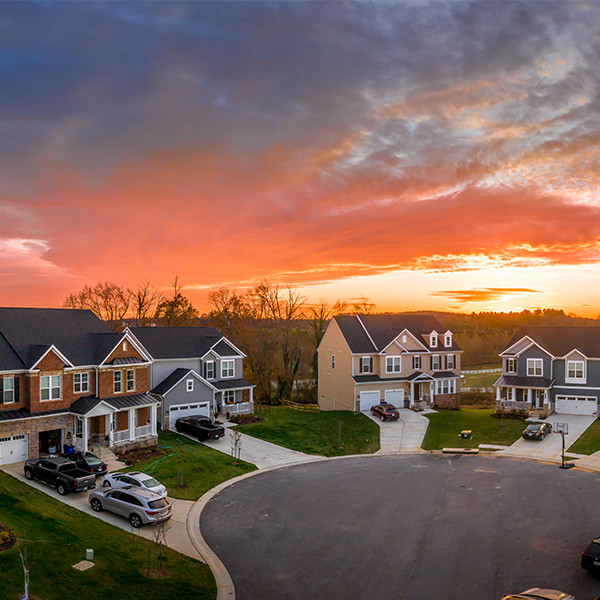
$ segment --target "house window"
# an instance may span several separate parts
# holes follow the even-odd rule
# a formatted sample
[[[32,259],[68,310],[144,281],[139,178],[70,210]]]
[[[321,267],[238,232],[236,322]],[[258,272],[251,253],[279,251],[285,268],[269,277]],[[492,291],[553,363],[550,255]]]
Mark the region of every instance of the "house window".
[[[567,378],[571,380],[575,379],[579,380],[583,380],[585,377],[585,372],[584,361],[567,361]]]
[[[452,379],[441,379],[436,381],[436,394],[452,394],[456,393],[456,380]]]
[[[11,377],[5,378],[0,381],[3,384],[2,387],[3,388],[1,397],[4,404],[9,404],[18,401],[18,398],[16,398],[16,387],[15,382],[17,381],[16,378]]]
[[[192,379],[187,379],[186,382],[186,391],[188,392],[192,392],[194,388],[194,380]]]
[[[123,351],[127,351],[127,342],[125,341],[123,341],[122,348]]]
[[[435,348],[437,347],[438,337],[437,339],[437,334],[436,332],[432,332],[430,335],[430,347]]]
[[[89,373],[75,373],[73,377],[73,390],[74,394],[78,394],[82,393],[89,392]]]
[[[401,373],[401,356],[387,356],[386,359],[386,373]]]
[[[135,370],[131,369],[126,371],[126,387],[128,392],[130,391],[134,391],[135,389]]]
[[[331,359],[331,363],[332,369],[335,369],[335,355],[332,355]]]
[[[40,397],[41,401],[56,400],[60,399],[61,395],[61,375],[54,375],[50,376],[40,376]]]
[[[360,370],[361,373],[368,373],[372,372],[372,357],[361,357]]]
[[[114,389],[114,393],[121,393],[122,391],[122,371],[114,371],[113,377]]]
[[[223,400],[225,404],[234,404],[235,402],[235,391],[231,390],[228,390],[223,392]]]
[[[527,376],[543,376],[543,359],[535,359],[527,359]]]
[[[83,435],[83,421],[82,417],[77,417],[76,420],[75,429],[75,433],[76,437],[82,437]]]
[[[454,369],[455,367],[455,356],[452,354],[450,354],[446,356],[446,369]]]
[[[446,333],[444,339],[444,343],[445,347],[451,347],[452,345],[452,334],[450,333]]]
[[[439,370],[440,368],[440,356],[438,355],[432,355],[431,358],[431,370]]]
[[[215,375],[215,372],[214,361],[207,361],[204,365],[205,375],[205,379],[209,380],[214,379]]]
[[[506,361],[506,372],[509,373],[516,373],[516,359],[514,358],[507,358]]]
[[[402,335],[402,342],[403,344],[407,343],[407,337],[406,335]]]
[[[412,365],[414,370],[418,370],[421,369],[421,356],[413,356],[412,361]]]
[[[221,378],[230,378],[234,377],[234,359],[228,360],[221,360]]]

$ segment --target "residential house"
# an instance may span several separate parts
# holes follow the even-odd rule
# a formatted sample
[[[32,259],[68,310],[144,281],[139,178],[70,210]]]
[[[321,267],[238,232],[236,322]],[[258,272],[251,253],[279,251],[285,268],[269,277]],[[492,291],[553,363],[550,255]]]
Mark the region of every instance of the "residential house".
[[[600,396],[600,327],[549,326],[545,327],[526,327],[518,330],[500,356],[502,360],[502,375],[495,381],[497,410],[502,411],[521,409],[537,411],[547,415],[553,413],[594,415],[598,413],[598,400]]]
[[[318,348],[318,397],[320,410],[341,410],[364,411],[381,402],[388,402],[399,407],[414,407],[417,403],[426,402],[436,406],[454,408],[459,406],[461,350],[453,339],[452,332],[444,329],[434,316],[409,314],[411,315],[362,315],[333,317]]]
[[[197,414],[203,414],[211,418],[218,414],[233,415],[253,412],[253,384],[243,379],[243,360],[245,355],[213,327],[132,327],[126,329],[143,347],[150,365],[149,369],[151,393],[161,400],[160,422],[163,429],[173,428],[177,418]]]
[[[0,308],[0,464],[22,461],[29,457],[60,452],[67,443],[85,451],[95,444],[106,445],[115,450],[143,445],[154,445],[157,439],[157,400],[147,393],[148,369],[149,363],[138,343],[130,334],[114,332],[90,311],[65,309]]]

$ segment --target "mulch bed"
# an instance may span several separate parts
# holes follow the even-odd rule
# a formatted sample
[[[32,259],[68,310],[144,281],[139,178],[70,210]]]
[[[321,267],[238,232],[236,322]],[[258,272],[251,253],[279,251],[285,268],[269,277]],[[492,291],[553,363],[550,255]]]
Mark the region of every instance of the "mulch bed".
[[[12,532],[7,526],[0,522],[0,552],[7,550],[14,546],[16,543],[16,536]]]
[[[157,447],[141,448],[131,450],[119,456],[119,459],[126,463],[128,465],[134,465],[140,462],[144,462],[160,458],[170,453],[169,449],[156,446]]]

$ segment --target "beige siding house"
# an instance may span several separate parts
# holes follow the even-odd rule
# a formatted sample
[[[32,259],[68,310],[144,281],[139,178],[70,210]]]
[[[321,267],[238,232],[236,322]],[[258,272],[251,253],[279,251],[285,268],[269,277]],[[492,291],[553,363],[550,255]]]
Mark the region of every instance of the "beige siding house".
[[[341,410],[364,411],[381,402],[388,402],[396,406],[409,408],[424,402],[434,406],[449,408],[459,407],[460,401],[460,372],[462,351],[453,340],[452,332],[443,329],[435,317],[424,315],[342,315],[332,319],[318,349],[319,364],[318,393],[320,410]]]

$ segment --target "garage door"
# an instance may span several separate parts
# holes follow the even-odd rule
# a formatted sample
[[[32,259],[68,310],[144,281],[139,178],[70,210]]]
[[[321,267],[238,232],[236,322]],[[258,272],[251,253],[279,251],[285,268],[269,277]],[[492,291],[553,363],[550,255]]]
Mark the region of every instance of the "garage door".
[[[360,393],[360,410],[363,411],[369,410],[373,406],[380,403],[380,391],[364,391]]]
[[[396,390],[385,390],[385,401],[399,408],[404,408],[404,390],[400,389]]]
[[[24,435],[18,435],[14,436],[0,437],[0,465],[3,465],[25,461],[28,457],[28,448],[27,437]]]
[[[565,414],[572,414],[593,415],[598,412],[597,399],[594,397],[582,397],[556,396],[556,413]]]
[[[209,418],[210,414],[209,403],[199,403],[180,405],[174,405],[169,408],[169,423],[171,427],[174,427],[175,422],[178,418],[196,415],[203,415]]]

